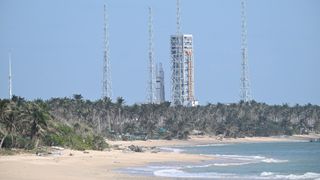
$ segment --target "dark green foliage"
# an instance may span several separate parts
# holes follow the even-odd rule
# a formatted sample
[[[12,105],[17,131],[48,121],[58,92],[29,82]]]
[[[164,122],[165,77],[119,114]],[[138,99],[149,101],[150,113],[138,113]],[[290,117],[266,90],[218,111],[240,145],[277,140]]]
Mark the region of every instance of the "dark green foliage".
[[[56,126],[54,131],[48,132],[44,139],[45,141],[45,145],[53,146],[60,146],[67,147],[78,150],[85,150],[89,149],[98,150],[102,150],[108,147],[107,144],[102,136],[95,135],[91,133],[81,131],[88,128],[83,127],[78,123],[77,123],[72,127],[65,124],[59,124]]]
[[[94,135],[93,137],[92,144],[92,149],[95,150],[102,150],[106,148],[108,148],[108,144],[106,143],[104,138],[103,137]]]
[[[107,145],[102,136],[95,135],[93,130],[89,126],[76,123],[70,127],[66,121],[59,121],[49,113],[48,103],[41,100],[36,100],[33,102],[26,101],[20,97],[14,96],[12,101],[4,100],[0,100],[0,148],[14,148],[35,149],[40,145],[46,145],[51,146],[51,145],[67,147],[80,150],[91,149],[101,150],[107,147]],[[76,96],[78,102],[81,102],[81,97]]]
[[[118,98],[115,103],[108,98],[106,98],[95,101],[84,100],[81,95],[74,95],[74,98],[56,98],[46,101],[41,100],[27,101],[23,98],[14,96],[11,101],[7,100],[0,100],[0,147],[11,148],[15,147],[32,149],[40,145],[52,145],[68,147],[76,149],[95,149],[99,150],[104,149],[107,145],[102,136],[114,139],[123,139],[128,140],[153,138],[170,139],[175,138],[186,139],[193,130],[201,131],[208,134],[232,137],[281,135],[304,134],[312,132],[320,133],[320,106],[308,104],[304,106],[298,105],[291,107],[286,104],[282,105],[269,105],[253,101],[249,103],[244,102],[228,104],[209,104],[205,106],[189,107],[177,106],[173,107],[167,102],[160,104],[147,104],[127,106],[123,98]]]
[[[301,134],[320,131],[320,107],[315,105],[310,104],[303,106],[298,105],[291,107],[286,104],[282,105],[275,105],[271,106],[263,103],[251,102],[244,102],[228,104],[209,104],[205,106],[189,107],[178,106],[170,107],[170,103],[156,104],[145,104],[128,106],[124,104],[124,98],[119,98],[114,102],[107,98],[93,102],[84,100],[78,101],[66,98],[60,99],[55,98],[47,102],[52,115],[61,121],[66,121],[71,123],[80,122],[84,123],[92,127],[95,132],[114,139],[137,139],[137,134],[146,134],[144,138],[163,138],[167,139],[174,138],[180,138],[185,139],[193,129],[202,131],[208,134],[216,135],[220,134],[231,137],[258,136]],[[158,132],[160,128],[166,129],[166,132]],[[121,138],[120,135],[126,135]]]

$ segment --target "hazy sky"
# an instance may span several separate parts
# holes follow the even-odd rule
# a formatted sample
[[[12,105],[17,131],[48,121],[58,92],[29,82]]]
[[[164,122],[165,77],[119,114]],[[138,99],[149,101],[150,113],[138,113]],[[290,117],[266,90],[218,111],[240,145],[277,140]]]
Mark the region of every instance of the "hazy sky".
[[[103,50],[103,5],[105,1],[99,0],[0,0],[0,98],[8,98],[8,51],[12,48],[13,72],[13,93],[30,99],[39,98],[48,99],[52,97],[69,97],[78,92],[88,99],[97,99],[101,97]],[[252,97],[257,101],[271,104],[294,103],[304,104],[309,103],[320,104],[320,0],[248,0],[248,50]],[[175,33],[175,0],[109,0],[110,50],[112,77],[113,98],[120,96],[124,97],[127,104],[145,101],[147,85],[148,39],[148,6],[152,6],[154,10],[155,50],[156,61],[163,63],[165,72],[166,99],[170,101],[171,75],[170,69],[169,40],[170,35]],[[201,104],[221,102],[239,102],[241,52],[240,47],[240,0],[182,0],[182,31],[194,35],[195,75],[195,94]]]

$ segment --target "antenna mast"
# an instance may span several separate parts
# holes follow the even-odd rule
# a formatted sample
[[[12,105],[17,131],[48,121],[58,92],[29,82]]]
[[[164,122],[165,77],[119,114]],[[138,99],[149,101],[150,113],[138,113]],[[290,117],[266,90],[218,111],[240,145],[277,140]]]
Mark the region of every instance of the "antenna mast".
[[[241,89],[240,96],[241,100],[245,102],[249,102],[251,99],[250,84],[249,80],[248,63],[248,59],[247,40],[247,25],[246,6],[247,0],[241,0],[241,26],[242,30],[241,37],[241,48],[242,54],[241,73]]]
[[[149,19],[148,23],[149,39],[149,68],[148,66],[149,71],[149,75],[148,90],[148,97],[147,99],[148,103],[156,103],[156,92],[155,94],[156,89],[155,84],[156,84],[155,73],[154,68],[155,70],[154,63],[154,57],[153,38],[153,18],[152,9],[153,8],[149,7]]]
[[[12,59],[11,55],[11,51],[9,51],[9,77],[8,75],[9,81],[9,100],[13,99],[12,98],[12,66],[11,57]]]
[[[180,13],[181,15],[180,8],[180,0],[178,0],[176,1],[177,5],[176,4],[177,8],[176,6],[177,10],[176,8],[177,12],[176,11],[177,15],[176,13],[177,18],[176,16],[177,19],[177,23],[176,21],[177,25],[176,23],[177,27],[177,35],[180,35],[181,33],[181,17]]]
[[[108,21],[107,8],[105,3],[104,6],[104,51],[103,70],[103,81],[102,98],[108,97],[106,98],[111,98],[112,94],[111,83],[111,70],[110,66],[109,47],[109,42],[108,25]]]

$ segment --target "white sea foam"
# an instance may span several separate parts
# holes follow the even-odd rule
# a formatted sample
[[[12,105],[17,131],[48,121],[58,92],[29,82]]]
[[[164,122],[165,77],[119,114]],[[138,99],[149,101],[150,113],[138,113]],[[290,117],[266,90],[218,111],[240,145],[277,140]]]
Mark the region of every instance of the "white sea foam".
[[[163,177],[178,178],[195,178],[210,179],[215,178],[220,179],[225,177],[235,179],[236,176],[233,174],[214,173],[190,173],[177,169],[165,169],[163,170],[159,170],[154,172],[154,175],[157,176]]]
[[[315,179],[320,178],[320,174],[311,172],[307,172],[307,173],[299,175],[295,174],[283,175],[275,175],[276,179],[286,179],[293,180],[308,179]]]
[[[281,160],[270,158],[265,159],[261,160],[262,162],[269,163],[284,163],[289,161],[287,160]]]
[[[261,177],[269,179],[273,179],[278,180],[276,179],[293,180],[316,180],[320,179],[320,173],[308,172],[304,174],[282,174],[270,172],[262,172],[260,175]]]
[[[229,144],[205,144],[203,145],[195,145],[198,147],[217,147],[222,146],[226,146]]]
[[[161,147],[160,150],[172,152],[176,153],[180,153],[184,151],[185,150],[177,148],[165,147]]]
[[[259,175],[262,176],[271,176],[275,174],[272,172],[263,172]]]
[[[204,168],[214,166],[224,167],[229,166],[237,166],[249,164],[251,163],[243,162],[239,162],[241,163],[215,163],[200,165],[190,165],[182,167],[184,168],[190,168],[188,169],[195,168]]]
[[[289,161],[287,160],[283,160],[279,159],[269,158],[262,156],[250,156],[234,155],[223,155],[217,154],[213,156],[223,158],[230,159],[244,161],[248,163],[261,163],[259,162],[268,163],[285,163]]]
[[[217,166],[239,166],[243,165],[252,164],[248,162],[244,162],[242,163],[215,163],[212,165]]]
[[[217,173],[212,172],[208,173],[189,173],[179,169],[164,169],[160,170],[156,170],[153,174],[156,176],[164,177],[177,178],[192,178],[213,179],[240,179],[261,180],[320,180],[320,174],[311,172],[308,172],[304,174],[280,174],[272,172],[263,172],[259,175],[241,175],[237,174]]]

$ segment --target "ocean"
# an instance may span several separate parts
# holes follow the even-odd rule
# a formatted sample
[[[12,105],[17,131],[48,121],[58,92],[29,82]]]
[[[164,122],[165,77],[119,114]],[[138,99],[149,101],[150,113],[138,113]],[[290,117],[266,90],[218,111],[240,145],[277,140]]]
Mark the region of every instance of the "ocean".
[[[302,142],[279,142],[275,143],[249,143],[200,145],[192,147],[185,147],[165,148],[162,150],[196,154],[216,157],[214,160],[203,161],[200,163],[193,163],[189,164],[176,162],[174,163],[158,163],[148,164],[148,166],[127,168],[120,170],[121,172],[134,175],[156,176],[165,177],[176,179],[184,178],[193,179],[212,179],[227,180],[231,179],[248,180],[270,180],[274,179],[279,180],[320,180],[320,143]]]

